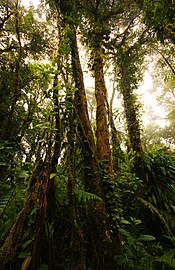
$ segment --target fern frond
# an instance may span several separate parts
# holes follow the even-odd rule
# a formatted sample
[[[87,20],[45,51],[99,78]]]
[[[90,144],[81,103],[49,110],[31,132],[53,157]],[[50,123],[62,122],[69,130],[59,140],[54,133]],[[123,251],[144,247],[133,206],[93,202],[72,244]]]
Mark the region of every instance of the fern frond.
[[[12,198],[14,194],[14,191],[9,192],[7,195],[2,196],[0,199],[0,217],[1,219],[3,215],[5,210],[8,206],[9,205]]]
[[[148,208],[153,215],[157,216],[163,225],[166,230],[166,231],[169,236],[173,236],[173,235],[169,226],[165,219],[162,215],[158,209],[149,202],[140,197],[138,197],[138,199],[142,204],[144,207]]]
[[[92,193],[77,189],[75,189],[74,192],[76,196],[78,201],[81,202],[98,201],[96,200],[100,201],[102,200],[101,198],[96,195]]]
[[[173,249],[171,249],[169,250],[162,255],[161,257],[157,257],[156,256],[155,261],[160,263],[164,265],[165,266],[166,266],[171,269],[175,269],[175,250]]]

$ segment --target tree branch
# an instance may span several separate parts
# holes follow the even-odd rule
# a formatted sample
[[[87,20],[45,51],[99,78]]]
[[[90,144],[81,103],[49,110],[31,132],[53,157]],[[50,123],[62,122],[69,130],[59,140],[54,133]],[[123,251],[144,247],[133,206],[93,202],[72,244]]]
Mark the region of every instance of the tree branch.
[[[165,62],[170,68],[174,75],[175,75],[175,69],[166,57],[158,50],[159,53],[163,58]]]

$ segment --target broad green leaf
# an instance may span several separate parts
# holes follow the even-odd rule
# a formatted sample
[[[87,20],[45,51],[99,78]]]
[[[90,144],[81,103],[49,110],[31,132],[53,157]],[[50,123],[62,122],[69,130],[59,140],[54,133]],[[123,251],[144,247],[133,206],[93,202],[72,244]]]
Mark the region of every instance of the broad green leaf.
[[[141,241],[153,241],[157,239],[151,235],[140,235],[140,237],[136,240]]]
[[[132,236],[131,233],[121,228],[119,228],[119,232],[123,235],[125,235],[127,237],[131,237]]]
[[[142,221],[140,220],[135,220],[134,223],[136,225],[138,225],[142,223]]]
[[[121,221],[122,224],[132,225],[132,223],[130,221],[123,219]]]
[[[6,162],[0,162],[0,166],[6,166],[7,165]]]
[[[55,173],[51,173],[50,175],[50,179],[54,178],[57,174]]]
[[[31,216],[36,213],[38,209],[36,208],[34,208],[31,212],[30,214]]]
[[[28,171],[22,170],[20,172],[19,170],[16,174],[16,177],[21,178],[27,178],[29,176]]]
[[[19,256],[18,257],[18,258],[23,259],[31,255],[32,254],[28,251],[24,251],[22,252],[21,252]]]
[[[29,240],[27,240],[22,246],[23,251],[32,241],[31,239]]]

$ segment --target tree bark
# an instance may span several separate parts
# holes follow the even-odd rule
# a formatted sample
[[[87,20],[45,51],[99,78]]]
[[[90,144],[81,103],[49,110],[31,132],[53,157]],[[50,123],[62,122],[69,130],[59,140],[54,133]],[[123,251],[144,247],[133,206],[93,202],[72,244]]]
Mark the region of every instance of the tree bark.
[[[137,153],[142,154],[143,152],[141,141],[140,130],[140,126],[137,114],[137,110],[135,102],[135,98],[132,92],[131,91],[128,79],[126,76],[127,71],[125,71],[122,75],[121,84],[123,96],[124,104],[124,108],[126,117],[128,133],[131,146],[133,151]]]
[[[30,181],[31,184],[26,201],[23,208],[18,215],[14,223],[7,234],[2,244],[1,249],[0,260],[0,264],[1,270],[13,269],[14,262],[19,254],[21,247],[23,243],[23,237],[28,223],[28,219],[31,212],[34,207],[36,208],[37,206],[37,197],[35,183],[37,182],[42,169],[39,163],[38,163],[33,171]]]
[[[124,107],[125,114],[126,118],[126,122],[128,133],[129,141],[129,145],[135,154],[134,159],[133,169],[137,176],[144,181],[146,181],[145,174],[144,176],[143,169],[143,151],[141,139],[141,134],[139,117],[138,113],[138,105],[136,99],[136,97],[133,92],[133,89],[138,79],[134,77],[138,75],[133,72],[133,71],[136,67],[134,65],[135,52],[133,50],[134,46],[129,48],[127,49],[129,50],[124,51],[123,52],[121,47],[119,51],[120,53],[120,77],[121,75],[120,84],[120,88],[123,95]]]
[[[94,137],[88,113],[86,96],[83,77],[83,74],[79,57],[76,34],[74,29],[74,37],[71,44],[73,75],[77,90],[75,93],[75,108],[77,116],[79,120],[79,129],[81,136],[81,142],[83,153],[85,176],[85,188],[86,190],[95,194],[102,198],[104,200],[91,202],[87,206],[86,212],[88,225],[85,229],[88,239],[87,255],[94,269],[98,270],[113,269],[114,264],[113,257],[115,251],[118,246],[118,239],[112,239],[110,234],[105,202],[104,192],[102,186],[102,175],[99,166],[98,161],[104,159],[108,162],[108,158],[111,159],[109,148],[104,147],[100,148],[101,138],[100,134],[98,132],[98,146],[100,149],[100,155],[96,155],[99,150],[95,144]],[[104,120],[104,125],[100,127],[103,134],[102,128],[103,129],[105,125],[105,140],[105,144],[107,141],[109,147],[109,136],[107,140],[107,133],[108,135],[105,104],[106,100],[102,97],[102,107],[105,113],[102,117],[98,116],[98,121]],[[99,102],[101,101],[99,96],[105,85],[103,81],[101,88],[101,84],[96,77],[96,85]],[[111,173],[111,164],[107,168]],[[98,114],[102,113],[102,111],[98,109]]]
[[[69,204],[69,212],[71,227],[71,236],[70,238],[71,254],[73,258],[73,262],[74,268],[76,270],[85,270],[86,268],[85,251],[85,246],[84,233],[82,228],[80,227],[77,212],[77,207],[75,195],[76,180],[75,167],[75,127],[74,123],[75,119],[73,109],[69,114],[69,131],[67,132],[68,146],[68,165],[67,163],[68,169],[68,187],[67,185]]]
[[[112,163],[110,146],[109,139],[108,119],[107,118],[107,92],[105,84],[103,68],[103,60],[102,58],[100,45],[95,47],[93,52],[94,56],[94,66],[95,88],[95,93],[97,105],[96,120],[96,129],[97,147],[98,159],[103,162],[105,162],[106,168],[108,173],[111,174],[112,172]]]
[[[121,150],[120,141],[120,132],[116,129],[113,117],[113,103],[115,95],[115,87],[116,71],[116,67],[114,73],[114,74],[112,95],[110,100],[109,109],[109,120],[111,131],[111,135],[112,153],[112,157],[113,171],[117,174],[119,171],[119,161],[123,159],[124,158],[122,148]]]
[[[86,165],[85,168],[85,172],[86,178],[84,183],[86,190],[91,192],[101,197],[102,196],[101,183],[101,177],[98,164],[94,136],[91,125],[88,112],[87,102],[84,84],[83,74],[80,61],[77,43],[77,39],[75,29],[74,34],[71,45],[73,75],[75,83],[75,86],[77,89],[75,93],[75,109],[79,122],[79,129],[81,136],[83,155],[84,160]]]

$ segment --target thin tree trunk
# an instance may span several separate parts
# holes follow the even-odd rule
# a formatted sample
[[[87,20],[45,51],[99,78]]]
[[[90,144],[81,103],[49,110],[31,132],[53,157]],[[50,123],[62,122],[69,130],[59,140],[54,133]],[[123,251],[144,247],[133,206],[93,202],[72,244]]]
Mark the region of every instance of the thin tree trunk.
[[[112,95],[110,100],[109,109],[109,121],[111,129],[111,135],[112,153],[112,159],[113,169],[115,173],[118,173],[119,169],[119,161],[122,160],[123,154],[120,144],[120,139],[119,141],[120,136],[119,135],[119,131],[116,129],[113,117],[113,103],[115,95],[115,87],[116,73],[116,69],[115,67],[114,74],[113,84]]]
[[[60,106],[58,96],[58,90],[57,85],[58,87],[58,81],[59,77],[58,77],[61,67],[60,62],[61,64],[60,54],[61,36],[61,18],[59,10],[57,8],[57,22],[58,40],[57,59],[57,70],[54,78],[53,87],[53,98],[55,117],[55,128],[57,129],[55,133],[55,141],[53,154],[52,161],[52,169],[54,170],[56,165],[58,164],[58,159],[60,155],[61,147],[61,127],[60,110]]]
[[[13,117],[15,109],[16,104],[21,94],[20,83],[20,69],[22,57],[22,49],[20,33],[19,22],[19,16],[18,9],[19,1],[17,0],[15,2],[15,13],[14,11],[15,17],[15,23],[16,37],[18,41],[19,47],[18,54],[16,59],[14,75],[14,83],[13,98],[11,103],[11,107],[9,112],[7,121],[6,126],[4,130],[4,135],[3,133],[2,139],[7,140],[11,140],[14,135],[13,133],[12,135],[12,130],[13,124],[12,126],[13,121]]]

